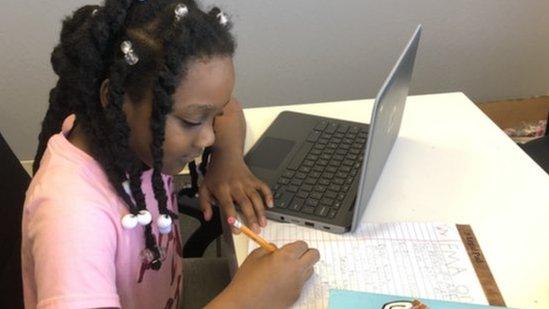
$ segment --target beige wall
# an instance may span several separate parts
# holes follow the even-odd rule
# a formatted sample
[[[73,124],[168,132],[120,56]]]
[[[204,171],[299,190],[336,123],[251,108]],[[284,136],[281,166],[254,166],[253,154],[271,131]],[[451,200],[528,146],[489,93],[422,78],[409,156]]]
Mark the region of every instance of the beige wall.
[[[205,4],[218,3],[233,15],[239,47],[235,61],[238,69],[237,95],[246,106],[259,106],[373,97],[395,59],[416,24],[422,23],[424,27],[411,94],[453,91],[462,91],[475,100],[493,100],[545,94],[549,93],[549,0],[485,0],[481,1],[401,0],[374,1],[370,0],[288,0],[266,1],[207,0]],[[49,55],[57,40],[62,16],[81,5],[95,1],[70,0],[3,0],[0,15],[0,77],[0,129],[21,160],[33,158],[40,123],[47,104],[48,93],[55,80],[49,64]]]

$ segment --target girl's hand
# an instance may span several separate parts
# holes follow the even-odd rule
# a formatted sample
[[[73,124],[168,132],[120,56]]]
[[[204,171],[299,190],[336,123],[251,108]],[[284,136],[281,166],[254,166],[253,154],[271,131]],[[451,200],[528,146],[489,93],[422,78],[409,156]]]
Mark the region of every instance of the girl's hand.
[[[241,155],[222,153],[218,154],[214,153],[205,177],[199,189],[199,201],[204,214],[205,220],[209,220],[212,214],[211,205],[217,204],[222,207],[227,216],[236,216],[235,204],[239,206],[244,216],[248,226],[256,233],[260,233],[260,227],[265,227],[267,223],[265,212],[265,207],[272,207],[273,203],[273,197],[270,188],[264,183],[255,177],[246,165]],[[239,233],[234,228],[233,233]]]
[[[229,286],[209,304],[206,308],[256,308],[260,307],[277,308],[288,308],[297,300],[305,283],[314,272],[314,264],[320,259],[319,252],[315,249],[310,249],[304,241],[298,241],[286,245],[271,254],[261,248],[254,250],[242,264]]]

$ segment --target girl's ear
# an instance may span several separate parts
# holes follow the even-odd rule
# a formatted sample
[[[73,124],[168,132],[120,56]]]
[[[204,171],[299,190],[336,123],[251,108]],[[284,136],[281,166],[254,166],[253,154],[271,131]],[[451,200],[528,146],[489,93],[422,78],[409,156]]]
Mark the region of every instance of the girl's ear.
[[[105,108],[109,103],[108,97],[109,89],[109,83],[110,83],[109,79],[105,79],[102,83],[100,88],[99,99],[100,97],[100,102],[103,108]]]

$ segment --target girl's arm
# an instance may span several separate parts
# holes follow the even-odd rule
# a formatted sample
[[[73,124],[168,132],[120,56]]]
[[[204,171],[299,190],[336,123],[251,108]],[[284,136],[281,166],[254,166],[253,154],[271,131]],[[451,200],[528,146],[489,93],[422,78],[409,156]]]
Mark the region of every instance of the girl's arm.
[[[244,162],[243,155],[244,142],[246,131],[246,124],[241,104],[234,98],[224,108],[223,115],[216,118],[214,127],[216,140],[213,146],[211,161],[208,171],[199,191],[199,199],[206,220],[211,219],[211,205],[216,203],[223,208],[227,216],[236,216],[235,204],[239,206],[249,226],[256,232],[266,225],[265,208],[274,204],[272,194],[268,186],[253,175]]]

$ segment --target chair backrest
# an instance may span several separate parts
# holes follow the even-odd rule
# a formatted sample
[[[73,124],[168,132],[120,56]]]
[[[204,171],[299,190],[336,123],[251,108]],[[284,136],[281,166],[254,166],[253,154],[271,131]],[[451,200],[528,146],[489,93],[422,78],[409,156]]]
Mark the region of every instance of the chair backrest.
[[[23,308],[23,300],[21,266],[20,250],[21,244],[21,226],[22,212],[25,195],[27,189],[31,178],[23,167],[20,162],[0,133],[0,217],[3,221],[0,225],[0,308]]]

